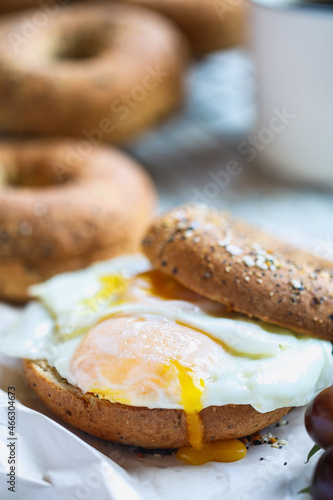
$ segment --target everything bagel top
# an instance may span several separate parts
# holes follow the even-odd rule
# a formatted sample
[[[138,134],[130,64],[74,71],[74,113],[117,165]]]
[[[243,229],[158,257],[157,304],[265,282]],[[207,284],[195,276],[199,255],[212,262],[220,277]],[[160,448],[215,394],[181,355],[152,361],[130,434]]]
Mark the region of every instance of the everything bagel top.
[[[143,241],[143,250],[156,268],[173,277],[186,287],[208,298],[226,305],[232,310],[309,335],[333,341],[333,263],[313,256],[286,243],[280,241],[224,212],[219,212],[202,205],[185,205],[174,209],[154,222]]]

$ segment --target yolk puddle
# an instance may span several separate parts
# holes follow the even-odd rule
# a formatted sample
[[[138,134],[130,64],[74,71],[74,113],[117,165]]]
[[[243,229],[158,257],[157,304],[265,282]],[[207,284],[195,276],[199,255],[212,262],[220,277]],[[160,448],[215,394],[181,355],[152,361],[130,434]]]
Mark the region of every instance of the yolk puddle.
[[[182,285],[172,278],[168,276],[157,270],[152,270],[140,273],[135,277],[142,280],[149,286],[146,289],[146,293],[153,296],[161,298],[165,300],[194,300],[199,297],[196,293],[186,288]]]
[[[193,370],[187,367],[182,366],[178,361],[171,361],[170,364],[176,368],[178,377],[181,387],[181,402],[184,408],[186,419],[188,436],[190,445],[183,447],[178,450],[176,455],[177,459],[182,460],[191,465],[201,465],[210,461],[221,462],[233,462],[242,459],[246,454],[246,447],[242,442],[236,439],[221,441],[204,442],[204,430],[200,414],[202,407],[201,398],[204,387],[204,381],[198,378]]]
[[[189,446],[183,447],[178,450],[176,455],[177,459],[182,460],[191,465],[201,465],[211,461],[218,462],[233,462],[242,459],[246,454],[246,447],[242,442],[236,439],[230,439],[232,440],[218,441],[214,441],[207,443],[199,450]]]

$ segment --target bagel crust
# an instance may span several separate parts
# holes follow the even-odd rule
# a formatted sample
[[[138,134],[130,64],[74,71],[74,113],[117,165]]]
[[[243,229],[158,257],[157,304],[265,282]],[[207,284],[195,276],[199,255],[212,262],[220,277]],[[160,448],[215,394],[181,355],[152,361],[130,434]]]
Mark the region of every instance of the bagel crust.
[[[192,54],[196,56],[202,56],[216,50],[229,48],[243,42],[245,38],[246,24],[246,4],[245,0],[240,0],[236,2],[230,2],[230,0],[120,0],[116,0],[119,2],[136,6],[142,6],[156,11],[169,19],[176,24],[184,34],[189,42]],[[106,3],[112,0],[105,0]],[[95,0],[88,0],[91,2]]]
[[[189,444],[184,410],[152,409],[140,407],[129,406],[101,399],[90,393],[83,394],[81,390],[71,385],[44,361],[34,361],[24,360],[23,365],[25,374],[28,382],[42,400],[57,416],[74,427],[100,438],[113,442],[153,449],[161,448],[166,449],[176,449]],[[279,420],[289,412],[291,408],[283,408],[265,413],[259,413],[249,405],[226,405],[220,407],[212,406],[202,410],[200,414],[202,418],[206,442],[224,439],[240,438],[249,435],[266,427]]]
[[[38,0],[1,0],[0,5],[0,14],[1,14],[13,11],[34,7],[38,4]]]
[[[233,218],[230,214],[219,212],[201,205],[184,205],[171,211],[153,224],[143,242],[143,249],[155,268],[175,278],[186,287],[208,298],[224,304],[232,310],[318,338],[333,341],[333,263],[296,249],[286,243],[281,242],[244,222]]]
[[[155,123],[179,105],[183,94],[184,72],[188,51],[186,39],[168,20],[151,11],[114,3],[97,3],[92,4],[76,4],[59,8],[56,15],[47,15],[41,8],[7,16],[0,20],[0,126],[2,130],[17,134],[27,134],[61,136],[75,136],[96,145],[103,141],[114,143],[124,141]],[[23,27],[29,25],[34,32],[33,36],[27,40],[22,32]],[[39,26],[41,16],[48,21]]]
[[[140,241],[151,218],[155,203],[155,190],[149,177],[135,161],[117,150],[105,147],[91,148],[91,153],[84,158],[75,153],[76,143],[68,141],[3,142],[0,146],[0,233],[0,297],[16,301],[25,300],[27,296],[26,288],[30,285],[42,281],[58,273],[83,268],[95,261],[102,260],[124,253],[130,253],[138,250]]]

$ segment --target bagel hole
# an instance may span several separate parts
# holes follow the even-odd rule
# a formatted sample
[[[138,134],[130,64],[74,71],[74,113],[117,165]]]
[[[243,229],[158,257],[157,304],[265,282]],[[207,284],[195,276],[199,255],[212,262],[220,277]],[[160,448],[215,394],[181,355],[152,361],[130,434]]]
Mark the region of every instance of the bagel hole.
[[[51,166],[42,161],[38,162],[19,162],[15,163],[13,162],[1,165],[0,172],[0,185],[7,185],[16,188],[42,188],[50,186],[61,186],[66,183],[71,179],[70,169],[61,169],[57,171]]]
[[[57,49],[54,55],[56,59],[63,60],[78,61],[92,59],[100,54],[106,46],[106,42],[105,31],[103,27],[78,31],[76,33],[72,33],[70,37],[65,38],[59,42]]]

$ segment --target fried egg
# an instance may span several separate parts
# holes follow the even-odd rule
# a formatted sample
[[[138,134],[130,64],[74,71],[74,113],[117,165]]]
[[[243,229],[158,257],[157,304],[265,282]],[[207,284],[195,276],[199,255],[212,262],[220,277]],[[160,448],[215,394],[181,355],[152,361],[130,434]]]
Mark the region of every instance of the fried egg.
[[[284,407],[305,405],[321,390],[331,384],[333,379],[332,346],[329,342],[297,334],[289,330],[247,318],[239,314],[229,313],[221,306],[185,288],[174,280],[153,269],[143,255],[131,255],[96,264],[84,270],[59,275],[42,284],[31,287],[31,293],[38,301],[29,304],[15,327],[5,336],[1,350],[9,356],[31,359],[43,359],[71,384],[107,400],[133,406],[142,406],[150,408],[185,409],[191,445],[197,449],[203,446],[202,428],[198,415],[203,408],[228,404],[251,405],[259,412],[267,412]]]

